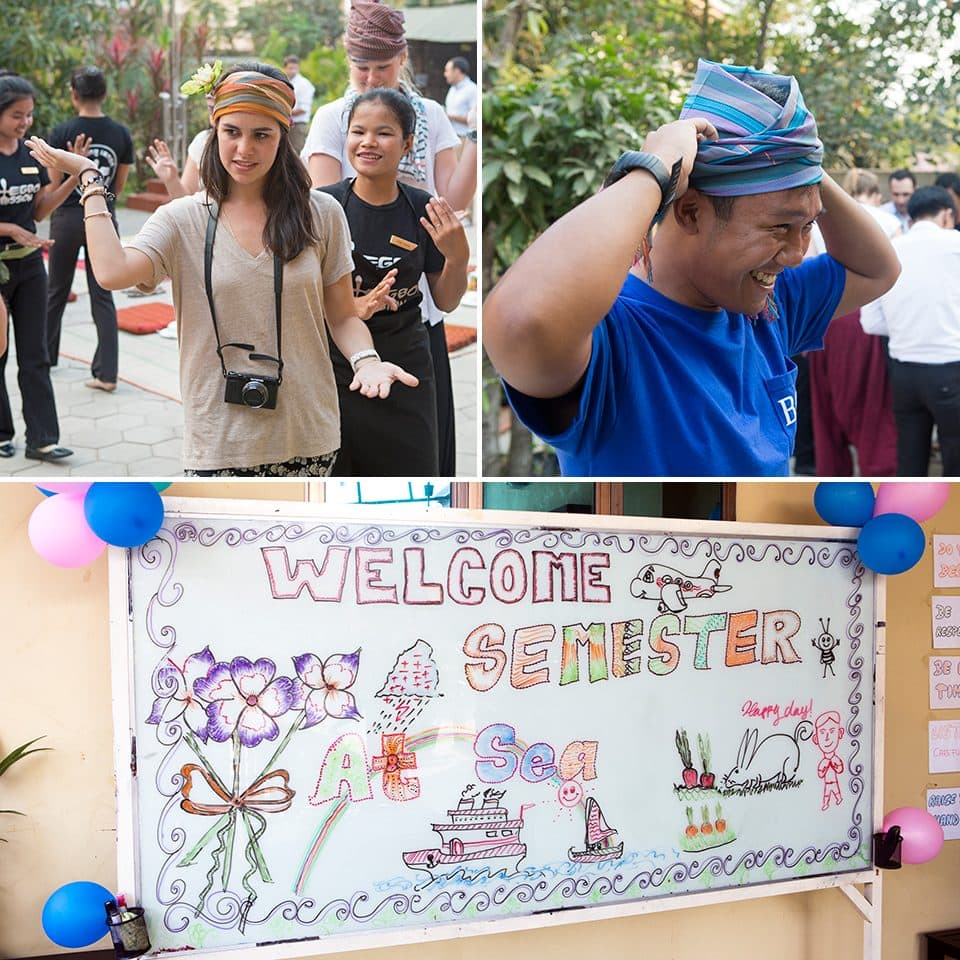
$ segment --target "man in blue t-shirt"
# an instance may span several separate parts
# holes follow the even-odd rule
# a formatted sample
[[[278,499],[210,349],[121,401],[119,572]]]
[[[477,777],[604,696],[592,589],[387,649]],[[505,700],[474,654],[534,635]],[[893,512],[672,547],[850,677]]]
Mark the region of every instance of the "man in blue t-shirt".
[[[891,288],[899,272],[897,259],[882,229],[822,171],[822,145],[794,78],[702,61],[680,119],[647,135],[641,152],[624,153],[609,175],[604,189],[553,224],[506,273],[484,303],[484,346],[505,383],[509,400],[524,424],[557,449],[565,476],[746,476],[787,474],[796,426],[795,366],[789,356],[820,347],[829,320],[858,308]],[[828,254],[802,263],[814,220],[822,230]],[[653,247],[649,243],[650,227],[659,223]]]

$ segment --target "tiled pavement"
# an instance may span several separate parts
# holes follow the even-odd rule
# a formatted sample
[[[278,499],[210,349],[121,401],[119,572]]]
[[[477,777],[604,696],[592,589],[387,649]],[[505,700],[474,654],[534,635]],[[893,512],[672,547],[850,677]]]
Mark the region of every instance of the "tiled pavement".
[[[177,341],[156,334],[138,335],[120,332],[120,381],[116,392],[109,394],[87,388],[83,382],[89,378],[89,363],[96,346],[96,332],[90,317],[85,274],[81,267],[73,285],[79,299],[67,306],[63,321],[60,362],[52,372],[59,416],[61,444],[74,450],[74,456],[55,464],[25,459],[23,452],[23,432],[14,343],[7,363],[6,378],[17,430],[14,440],[18,451],[12,459],[0,459],[0,475],[26,479],[75,476],[171,478],[181,476],[182,411],[179,397]],[[478,369],[478,347],[475,343],[451,355],[457,423],[457,476],[475,477],[479,464]],[[156,301],[172,302],[170,283],[165,283],[162,290],[150,298],[130,297],[124,292],[114,294],[118,308]],[[118,210],[121,236],[132,237],[148,215],[123,209]],[[475,305],[463,303],[449,318],[450,324],[477,326]],[[471,249],[477,248],[471,235]]]

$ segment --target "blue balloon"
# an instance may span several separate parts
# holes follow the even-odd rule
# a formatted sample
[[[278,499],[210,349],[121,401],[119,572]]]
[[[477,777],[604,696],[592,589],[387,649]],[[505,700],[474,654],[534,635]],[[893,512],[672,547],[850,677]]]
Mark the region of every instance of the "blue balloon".
[[[163,505],[159,494],[150,482],[94,482],[84,498],[84,511],[87,522],[96,535],[109,544],[121,547],[135,547],[144,544],[154,536],[163,522]]]
[[[871,484],[866,482],[822,482],[817,485],[814,495],[814,505],[817,512],[824,521],[832,525],[862,527],[872,518],[875,504],[875,495]]]
[[[42,927],[49,939],[60,946],[70,948],[87,947],[108,934],[106,919],[105,902],[114,900],[113,894],[100,884],[87,881],[77,881],[62,886],[53,892],[47,900],[42,910]]]
[[[858,551],[862,563],[871,570],[883,574],[899,574],[913,567],[923,555],[926,545],[925,535],[919,524],[913,519],[902,514],[888,513],[873,518],[864,525],[858,539]]]

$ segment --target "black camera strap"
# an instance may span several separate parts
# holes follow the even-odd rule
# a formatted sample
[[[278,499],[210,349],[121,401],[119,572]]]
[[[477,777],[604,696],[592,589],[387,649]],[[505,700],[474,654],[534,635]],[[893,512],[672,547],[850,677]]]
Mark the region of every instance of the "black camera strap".
[[[281,384],[283,367],[281,343],[281,305],[283,281],[283,262],[275,252],[273,259],[274,268],[275,319],[276,323],[277,357],[254,352],[255,345],[239,342],[229,342],[222,345],[213,302],[212,279],[213,248],[219,215],[219,209],[217,204],[211,201],[205,239],[204,262],[204,273],[205,289],[217,344],[217,353],[220,360],[223,376],[227,377],[227,370],[223,356],[223,348],[234,347],[249,351],[249,359],[254,360],[275,362],[278,367],[277,382]]]

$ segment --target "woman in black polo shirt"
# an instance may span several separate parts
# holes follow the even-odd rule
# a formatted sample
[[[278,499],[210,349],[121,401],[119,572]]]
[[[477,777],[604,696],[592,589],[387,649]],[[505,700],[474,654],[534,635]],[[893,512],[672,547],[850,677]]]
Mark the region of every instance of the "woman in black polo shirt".
[[[23,138],[33,121],[35,93],[30,83],[17,75],[0,76],[0,253],[7,274],[0,291],[12,317],[17,349],[18,375],[26,433],[26,458],[53,462],[72,455],[72,451],[59,445],[59,428],[46,343],[47,276],[41,252],[53,243],[37,236],[35,221],[45,219],[77,185],[76,177],[68,177],[58,186],[53,185],[45,168],[39,165],[23,144]],[[15,428],[4,376],[7,353],[0,355],[0,457],[11,458],[16,451],[13,441]]]

